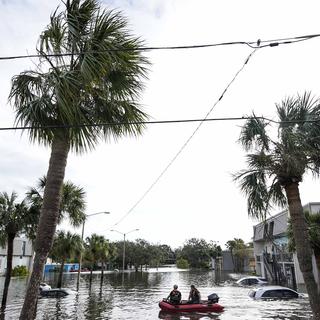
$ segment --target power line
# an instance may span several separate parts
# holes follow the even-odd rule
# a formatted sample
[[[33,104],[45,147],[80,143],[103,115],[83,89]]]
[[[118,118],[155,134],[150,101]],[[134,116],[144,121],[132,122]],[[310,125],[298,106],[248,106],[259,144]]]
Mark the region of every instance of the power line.
[[[198,125],[192,133],[178,151],[161,172],[158,176],[151,184],[138,200],[113,226],[113,227],[117,225],[123,221],[143,200],[149,193],[159,181],[183,151],[192,139],[208,117],[217,104],[220,102],[231,85],[243,70],[251,58],[253,54],[258,50],[254,49],[248,56],[243,64],[239,70],[235,74],[231,80],[227,85],[220,96],[209,110],[203,119]]]
[[[187,123],[200,122],[206,122],[229,121],[240,121],[254,119],[264,120],[276,124],[287,124],[310,123],[315,123],[320,122],[320,118],[316,119],[296,120],[291,120],[279,121],[275,120],[262,116],[243,116],[239,117],[227,117],[192,119],[163,120],[147,121],[125,122],[121,122],[113,123],[111,122],[95,124],[87,124],[65,125],[57,125],[35,126],[0,127],[0,131],[30,130],[43,129],[70,129],[74,128],[95,127],[117,126],[126,125],[142,125],[165,124]]]
[[[221,46],[240,45],[244,45],[248,46],[253,49],[267,47],[273,47],[281,45],[285,45],[308,40],[315,38],[320,37],[320,34],[310,34],[312,35],[307,35],[284,38],[275,39],[267,40],[247,41],[240,41],[224,42],[209,44],[190,45],[174,46],[152,46],[148,47],[126,48],[117,48],[100,51],[80,51],[72,53],[71,52],[50,54],[46,54],[46,57],[64,57],[73,55],[90,54],[99,54],[109,52],[134,51],[144,51],[167,50],[197,49],[203,48],[216,47]],[[22,55],[6,56],[0,57],[0,61],[3,60],[12,60],[30,58],[41,58],[42,56],[40,51],[38,54]]]

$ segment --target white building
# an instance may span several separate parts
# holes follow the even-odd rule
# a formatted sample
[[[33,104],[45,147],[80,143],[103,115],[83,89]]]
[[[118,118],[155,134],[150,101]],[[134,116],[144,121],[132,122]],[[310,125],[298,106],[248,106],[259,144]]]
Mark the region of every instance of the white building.
[[[292,287],[304,288],[304,282],[302,274],[300,270],[296,254],[293,254],[288,251],[288,238],[287,234],[288,224],[288,210],[285,210],[277,214],[254,226],[254,235],[253,237],[254,253],[256,264],[256,273],[261,276],[269,279],[274,282],[288,285]],[[320,202],[313,202],[303,206],[303,210],[307,210],[311,213],[316,213],[320,212]],[[320,286],[319,275],[319,271],[317,268],[315,257],[313,255],[312,259],[314,274],[319,286]]]
[[[32,244],[30,240],[26,238],[22,237],[18,237],[14,239],[13,252],[13,265],[12,263],[13,268],[19,265],[22,266],[20,265],[26,266],[29,271],[31,267],[33,259],[32,260],[33,253]],[[6,270],[7,258],[7,247],[1,247],[0,245],[0,275],[4,275]]]

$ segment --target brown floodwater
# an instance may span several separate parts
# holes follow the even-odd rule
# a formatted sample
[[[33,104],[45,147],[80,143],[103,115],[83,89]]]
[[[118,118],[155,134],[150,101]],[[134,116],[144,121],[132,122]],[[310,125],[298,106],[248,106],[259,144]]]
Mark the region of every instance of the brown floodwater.
[[[275,300],[269,301],[255,301],[248,297],[249,287],[237,287],[234,283],[240,275],[227,273],[216,275],[214,271],[207,272],[183,271],[173,268],[159,268],[140,273],[128,272],[123,275],[119,273],[105,273],[102,286],[100,280],[100,274],[95,274],[91,286],[89,282],[89,275],[85,274],[81,275],[80,291],[63,298],[40,298],[38,304],[37,320],[86,320],[119,319],[138,320],[146,319],[187,320],[208,319],[231,320],[284,319],[288,320],[297,319],[311,319],[311,311],[307,297],[284,301]],[[160,311],[158,302],[168,295],[174,284],[178,284],[183,298],[187,299],[190,285],[194,283],[200,291],[203,298],[214,292],[218,294],[220,298],[219,303],[225,307],[225,311],[220,314],[203,314],[199,313],[187,314],[169,314]],[[5,319],[18,319],[26,288],[26,278],[13,278],[11,282]],[[75,289],[76,283],[76,274],[64,274],[64,287]],[[46,274],[46,282],[54,287],[56,274]],[[0,280],[0,290],[3,290],[3,276]]]

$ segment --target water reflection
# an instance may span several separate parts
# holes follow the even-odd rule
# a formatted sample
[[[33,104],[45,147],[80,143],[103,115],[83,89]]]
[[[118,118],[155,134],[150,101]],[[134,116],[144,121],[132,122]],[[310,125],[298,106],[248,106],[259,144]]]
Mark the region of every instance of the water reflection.
[[[198,313],[184,313],[174,314],[162,311],[160,311],[158,315],[159,320],[160,319],[171,320],[180,320],[184,319],[186,320],[213,319],[220,319],[219,316],[219,315],[208,313],[204,314]]]
[[[101,286],[99,273],[94,275],[90,286],[89,275],[81,275],[80,292],[63,298],[53,299],[43,298],[39,299],[38,306],[37,320],[69,320],[141,319],[194,320],[199,319],[204,320],[208,319],[231,320],[282,319],[291,320],[312,318],[308,301],[306,298],[287,301],[259,301],[251,300],[247,295],[250,288],[238,287],[233,284],[235,280],[240,275],[222,273],[217,276],[214,272],[189,272],[172,269],[160,269],[141,273],[125,273],[123,282],[121,273],[106,273]],[[177,283],[184,299],[188,297],[190,284],[195,284],[204,298],[215,291],[220,297],[219,303],[225,307],[225,311],[219,315],[196,313],[172,314],[159,311],[158,302],[166,297],[175,283]],[[5,319],[18,319],[23,300],[26,286],[26,279],[13,279],[9,294]],[[64,274],[64,286],[72,289],[76,289],[76,274]],[[55,274],[47,274],[46,283],[55,286]],[[2,288],[4,279],[0,277],[0,291]]]

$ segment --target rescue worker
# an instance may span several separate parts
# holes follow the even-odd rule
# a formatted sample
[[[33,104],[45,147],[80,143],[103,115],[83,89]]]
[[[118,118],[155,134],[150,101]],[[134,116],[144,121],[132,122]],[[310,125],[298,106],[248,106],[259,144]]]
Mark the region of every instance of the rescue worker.
[[[191,288],[188,299],[188,303],[195,304],[200,303],[201,297],[199,290],[193,285],[191,285]]]
[[[175,304],[179,304],[181,301],[181,293],[178,289],[178,285],[174,285],[172,290],[167,298],[167,301],[168,299],[170,303]]]

